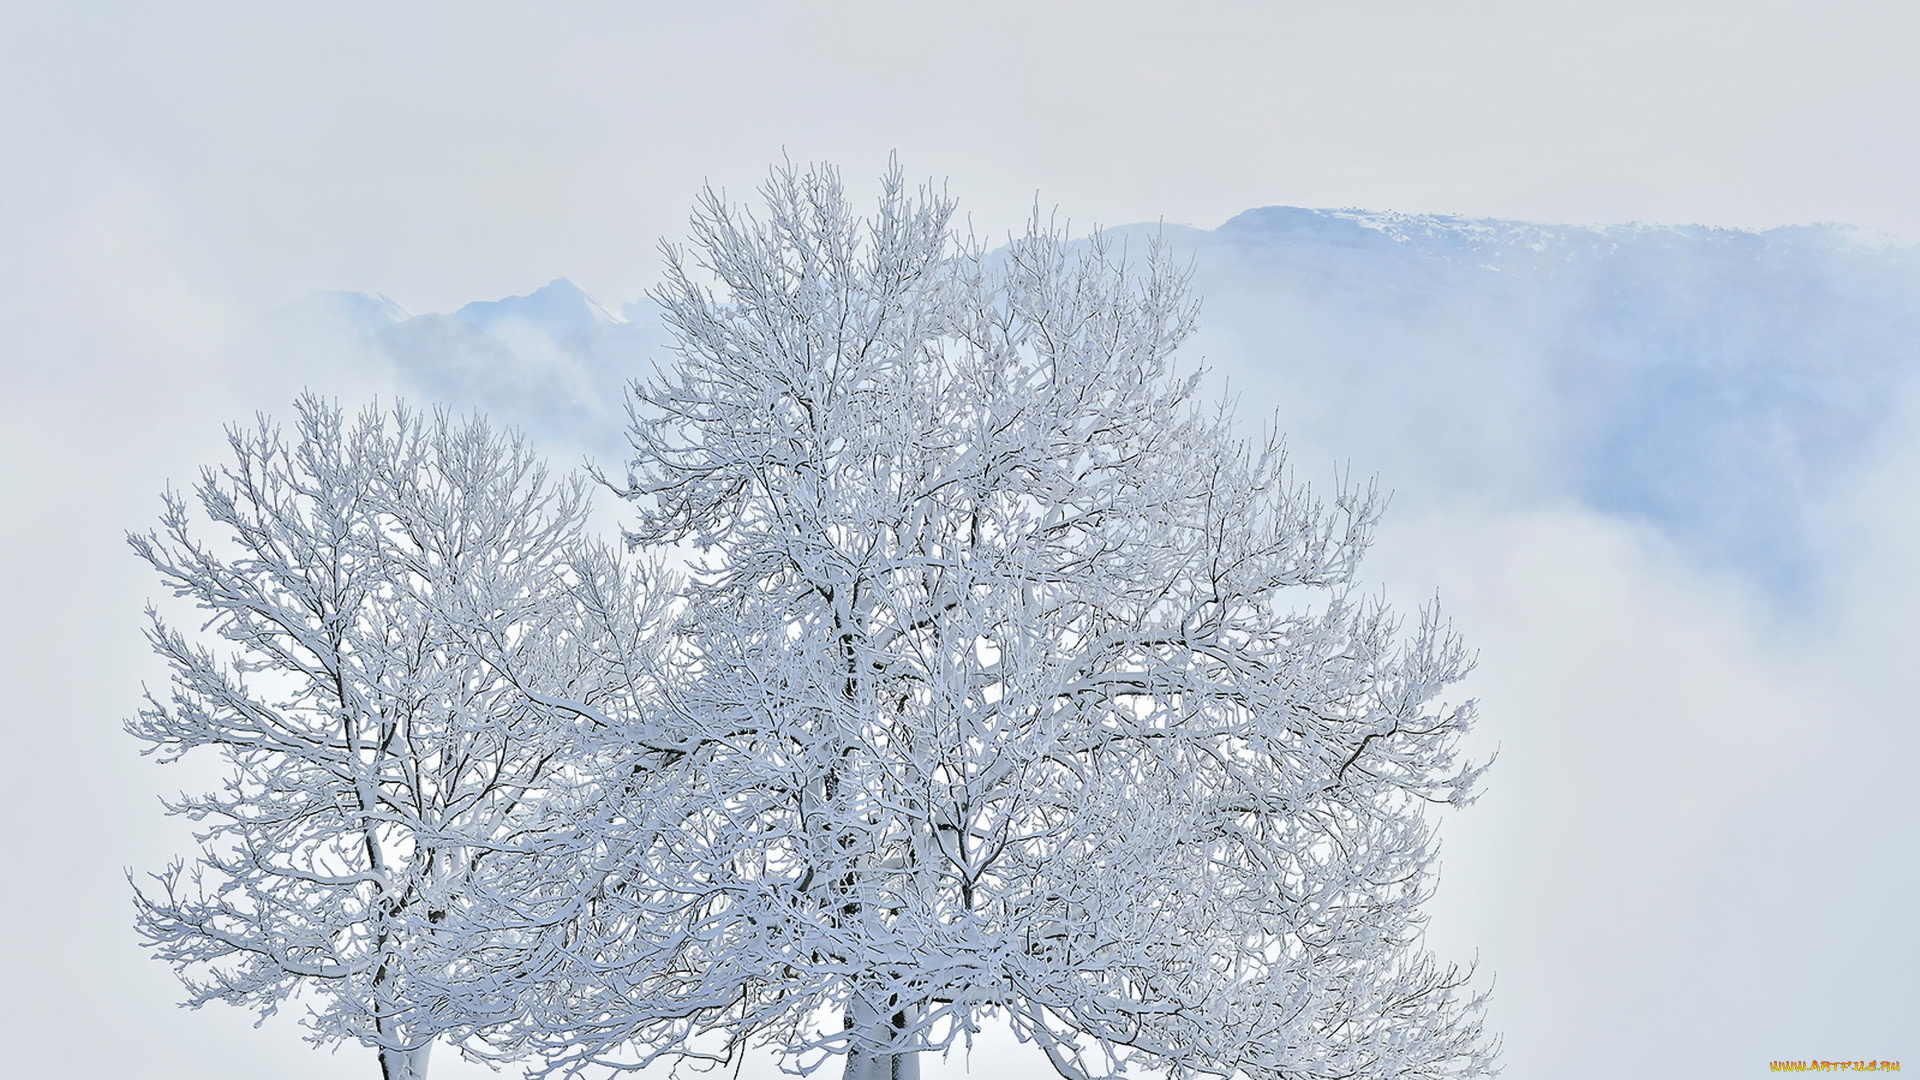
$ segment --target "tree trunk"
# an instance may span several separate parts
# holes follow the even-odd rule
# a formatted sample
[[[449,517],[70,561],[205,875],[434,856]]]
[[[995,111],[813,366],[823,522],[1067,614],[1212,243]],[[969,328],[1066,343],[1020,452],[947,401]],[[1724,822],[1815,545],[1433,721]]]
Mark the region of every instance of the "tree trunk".
[[[383,1080],[425,1080],[432,1043],[430,1041],[412,1050],[380,1049],[379,1056]]]
[[[842,1080],[920,1080],[919,1051],[886,1055],[870,1054],[857,1049],[848,1052]]]
[[[920,1075],[918,1050],[885,1054],[875,1053],[856,1045],[847,1052],[842,1080],[919,1080]],[[909,1025],[911,1010],[898,1011],[889,1016],[855,998],[846,1020],[849,1029],[858,1031],[872,1043],[885,1044],[893,1042]]]

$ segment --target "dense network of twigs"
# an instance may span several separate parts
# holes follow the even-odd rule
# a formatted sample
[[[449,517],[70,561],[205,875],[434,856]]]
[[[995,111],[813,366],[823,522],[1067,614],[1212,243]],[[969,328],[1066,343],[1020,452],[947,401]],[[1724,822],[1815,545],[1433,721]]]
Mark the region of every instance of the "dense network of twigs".
[[[656,296],[676,343],[671,363],[632,389],[629,544],[681,573],[643,578],[580,540],[576,492],[547,493],[518,450],[440,423],[440,442],[476,446],[470,479],[426,482],[418,501],[357,526],[359,474],[305,465],[327,415],[304,405],[302,450],[235,438],[240,469],[202,484],[202,503],[249,552],[230,565],[190,542],[177,500],[158,538],[134,543],[246,659],[228,666],[157,623],[153,641],[176,665],[176,704],[143,712],[134,732],[167,750],[227,745],[240,777],[227,793],[185,808],[218,818],[232,846],[204,856],[221,888],[182,900],[176,870],[141,918],[167,958],[215,972],[195,998],[269,1003],[303,980],[338,991],[320,1033],[405,1048],[444,1032],[481,1056],[535,1056],[549,1070],[736,1057],[751,1040],[777,1047],[804,1072],[838,1058],[849,1078],[912,1076],[916,1058],[1004,1021],[1074,1080],[1145,1066],[1172,1076],[1462,1078],[1490,1073],[1494,1055],[1461,972],[1429,957],[1420,938],[1435,849],[1426,806],[1468,801],[1480,768],[1457,757],[1472,708],[1439,702],[1469,660],[1432,609],[1408,625],[1354,584],[1382,505],[1371,488],[1340,483],[1322,496],[1292,479],[1277,437],[1245,440],[1174,363],[1195,316],[1183,276],[1151,250],[1140,260],[1098,238],[1076,244],[1042,223],[992,254],[954,234],[951,201],[887,175],[873,216],[855,214],[832,170],[776,170],[758,216],[706,194]],[[384,453],[397,490],[448,455],[403,413]],[[238,673],[260,668],[305,681],[284,706],[244,688]],[[435,516],[490,523],[443,552]],[[255,598],[286,593],[292,614],[260,613]],[[341,557],[360,532],[377,555]]]

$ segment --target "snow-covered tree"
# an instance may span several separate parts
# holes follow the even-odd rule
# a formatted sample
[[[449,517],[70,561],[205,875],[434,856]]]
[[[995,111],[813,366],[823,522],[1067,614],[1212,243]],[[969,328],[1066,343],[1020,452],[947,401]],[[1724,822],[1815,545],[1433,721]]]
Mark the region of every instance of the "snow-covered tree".
[[[159,530],[128,539],[172,591],[205,614],[200,635],[184,634],[151,610],[147,638],[171,668],[171,694],[153,695],[127,728],[164,762],[203,747],[223,753],[229,774],[217,792],[181,798],[169,808],[202,824],[202,851],[137,889],[138,926],[158,956],[178,966],[193,1006],[219,1000],[270,1014],[303,990],[315,1043],[355,1040],[378,1050],[383,1077],[421,1078],[435,1038],[461,1039],[474,1028],[472,1015],[450,1011],[437,988],[476,962],[475,936],[460,913],[468,892],[502,863],[565,835],[565,797],[580,769],[578,729],[599,722],[598,706],[629,713],[651,600],[619,558],[583,540],[586,505],[580,481],[553,484],[523,443],[476,420],[426,419],[401,407],[346,422],[339,409],[309,395],[298,402],[298,436],[289,444],[272,424],[228,433],[234,460],[202,475],[195,494],[215,537],[199,536],[187,500],[169,492]]]
[[[1461,645],[1432,609],[1407,625],[1354,583],[1382,505],[1371,488],[1337,481],[1324,496],[1293,480],[1276,438],[1245,440],[1174,363],[1195,316],[1183,276],[1152,251],[1141,262],[1097,236],[1078,245],[1042,222],[991,255],[954,233],[948,199],[886,176],[875,216],[856,215],[831,169],[775,171],[759,216],[708,192],[694,216],[692,253],[671,248],[660,302],[678,361],[633,391],[633,545],[696,552],[658,694],[621,725],[596,809],[593,851],[494,896],[496,920],[549,928],[512,969],[539,973],[503,1046],[541,1046],[554,1068],[734,1054],[759,1041],[808,1072],[841,1056],[848,1080],[917,1076],[918,1054],[964,1042],[997,1017],[1075,1080],[1146,1065],[1172,1076],[1461,1078],[1489,1073],[1494,1054],[1461,972],[1430,957],[1420,936],[1435,851],[1427,804],[1467,802],[1480,768],[1456,756],[1473,710],[1439,699],[1469,664]]]

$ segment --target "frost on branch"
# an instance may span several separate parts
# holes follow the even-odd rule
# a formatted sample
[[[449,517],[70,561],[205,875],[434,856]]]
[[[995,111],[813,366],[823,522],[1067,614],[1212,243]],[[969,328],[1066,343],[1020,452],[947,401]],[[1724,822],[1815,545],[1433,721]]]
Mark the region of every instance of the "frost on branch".
[[[583,767],[580,733],[611,713],[632,713],[652,611],[637,580],[610,552],[584,541],[582,485],[551,483],[518,438],[400,408],[346,422],[338,409],[309,396],[298,401],[298,432],[291,444],[271,425],[230,432],[231,463],[204,473],[194,495],[215,536],[198,536],[187,500],[169,493],[159,530],[128,539],[175,595],[200,609],[203,632],[190,637],[151,611],[147,639],[173,670],[169,696],[152,696],[127,728],[163,762],[204,747],[223,754],[230,774],[219,791],[182,798],[169,808],[201,824],[202,852],[137,889],[138,926],[158,956],[179,967],[192,1006],[218,1000],[270,1014],[302,989],[315,1042],[353,1040],[378,1049],[386,1077],[421,1077],[435,1037],[464,1038],[488,1019],[470,1000],[453,1009],[444,985],[473,982],[476,958],[513,928],[476,928],[465,913],[471,897],[517,857],[572,842],[568,807]]]
[[[592,859],[521,864],[527,896],[581,890],[572,911],[500,909],[544,928],[516,962],[530,977],[517,1021],[492,1032],[501,1049],[540,1048],[557,1068],[692,1056],[728,1060],[749,1038],[772,1043],[805,1071],[842,1057],[846,1077],[914,1075],[917,1053],[966,1041],[990,1018],[1006,1019],[1068,1078],[1112,1076],[1125,1063],[1183,1076],[1435,1078],[1487,1075],[1494,1057],[1461,972],[1429,957],[1420,937],[1435,849],[1426,804],[1468,802],[1480,768],[1456,756],[1472,708],[1439,702],[1469,658],[1433,610],[1407,624],[1355,588],[1355,572],[1382,507],[1372,488],[1340,483],[1321,495],[1292,479],[1277,438],[1244,442],[1173,361],[1195,318],[1183,277],[1151,250],[1142,264],[1098,238],[1077,246],[1041,223],[992,256],[952,233],[952,203],[888,176],[874,217],[855,216],[833,171],[776,170],[757,217],[708,192],[656,295],[677,344],[674,364],[633,390],[632,545],[697,553],[654,697],[596,752],[615,765],[594,793]]]

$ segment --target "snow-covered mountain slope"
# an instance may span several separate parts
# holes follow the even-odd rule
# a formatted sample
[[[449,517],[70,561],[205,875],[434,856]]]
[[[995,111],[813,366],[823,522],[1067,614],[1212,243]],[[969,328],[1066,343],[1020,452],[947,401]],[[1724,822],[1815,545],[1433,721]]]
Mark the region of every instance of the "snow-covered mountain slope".
[[[1198,346],[1241,393],[1248,412],[1272,409],[1308,469],[1339,459],[1381,474],[1402,502],[1465,496],[1499,503],[1570,499],[1659,528],[1703,560],[1725,564],[1789,600],[1817,587],[1825,504],[1881,436],[1920,367],[1920,265],[1914,250],[1872,242],[1843,227],[1795,227],[1757,233],[1697,227],[1565,227],[1494,221],[1273,207],[1246,212],[1209,233],[1181,231],[1165,238],[1175,253],[1193,259],[1196,289],[1205,296]]]
[[[1812,595],[1832,540],[1825,505],[1883,436],[1920,368],[1920,262],[1914,249],[1877,243],[1843,227],[1813,226],[1750,232],[1691,226],[1557,226],[1433,216],[1271,207],[1247,211],[1214,230],[1130,225],[1108,233],[1136,253],[1154,238],[1192,266],[1203,328],[1191,347],[1240,399],[1243,419],[1279,423],[1304,474],[1325,475],[1336,462],[1380,476],[1402,506],[1463,498],[1511,506],[1567,499],[1656,528],[1702,561],[1728,568],[1791,604]],[[410,316],[385,296],[321,293],[300,305],[307,324],[323,320],[378,353],[420,397],[487,410],[540,436],[590,450],[611,464],[623,453],[621,386],[664,355],[664,337],[645,300],[614,313],[563,278],[527,295],[467,304],[453,313]]]

